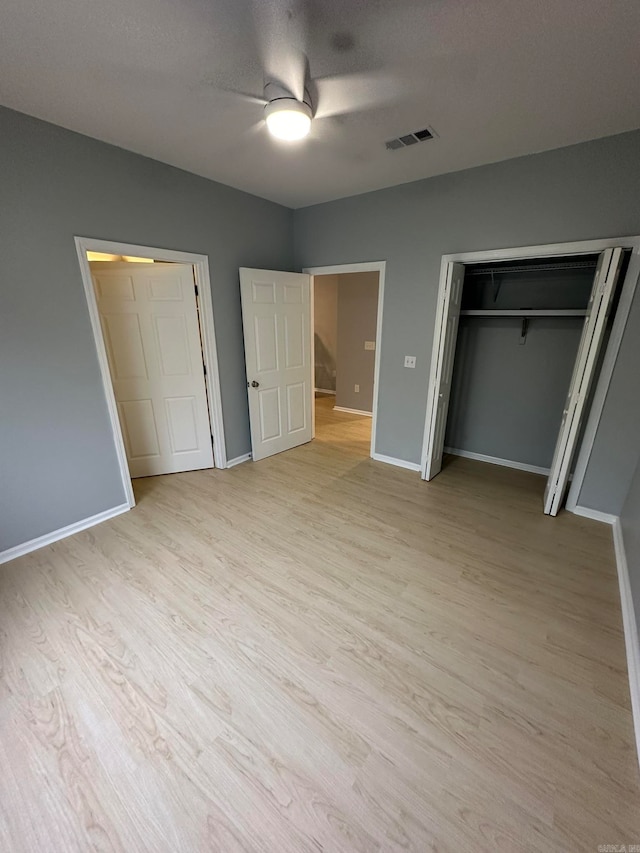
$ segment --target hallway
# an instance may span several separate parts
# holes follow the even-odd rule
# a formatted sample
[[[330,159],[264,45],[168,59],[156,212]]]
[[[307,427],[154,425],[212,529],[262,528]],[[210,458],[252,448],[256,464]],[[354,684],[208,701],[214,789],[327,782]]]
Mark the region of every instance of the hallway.
[[[343,449],[353,456],[364,458],[369,458],[370,454],[371,430],[372,419],[368,417],[334,410],[335,396],[326,394],[316,394],[315,404],[316,422],[316,441]]]

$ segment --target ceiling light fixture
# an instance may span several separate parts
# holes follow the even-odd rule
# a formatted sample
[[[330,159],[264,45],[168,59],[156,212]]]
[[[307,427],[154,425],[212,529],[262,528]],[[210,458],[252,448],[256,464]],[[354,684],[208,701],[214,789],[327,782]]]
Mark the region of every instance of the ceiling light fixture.
[[[302,139],[308,135],[311,125],[312,111],[310,105],[293,98],[279,98],[268,103],[265,107],[265,119],[269,131],[275,138],[288,141],[294,141]]]

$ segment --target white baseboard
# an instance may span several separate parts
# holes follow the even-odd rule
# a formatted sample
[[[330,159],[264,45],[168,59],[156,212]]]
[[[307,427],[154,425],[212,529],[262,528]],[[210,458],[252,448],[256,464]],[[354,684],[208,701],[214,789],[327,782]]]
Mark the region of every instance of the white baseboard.
[[[421,465],[417,463],[412,463],[407,461],[377,453],[373,453],[372,458],[376,461],[378,461],[413,471],[421,472]]]
[[[511,468],[524,471],[545,475],[549,474],[551,469],[496,457],[455,448],[445,447],[444,452],[450,454]]]
[[[252,453],[247,453],[227,461],[226,469],[228,469],[252,459]]]
[[[22,544],[0,552],[0,564],[5,563],[75,534],[121,514],[132,508],[126,503],[118,506],[31,540]]]
[[[640,764],[640,645],[638,635],[638,628],[630,586],[628,566],[620,519],[616,516],[613,525],[613,536],[620,593],[623,624],[634,726],[638,759]]]
[[[336,411],[344,412],[363,416],[372,417],[372,412],[370,411],[359,410],[352,408],[345,407],[339,406],[335,406],[332,408]]]
[[[572,508],[566,507],[567,510],[577,515],[595,520],[612,525],[614,525],[618,519],[616,515],[606,513],[586,507],[577,505]]]
[[[334,396],[336,395],[336,391],[335,390],[316,388],[314,390],[315,393]]]

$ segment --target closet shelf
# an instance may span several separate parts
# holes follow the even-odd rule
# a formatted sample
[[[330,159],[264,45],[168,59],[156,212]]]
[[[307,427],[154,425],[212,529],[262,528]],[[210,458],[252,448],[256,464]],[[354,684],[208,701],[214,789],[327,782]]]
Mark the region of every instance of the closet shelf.
[[[492,266],[479,265],[470,269],[465,272],[465,276],[472,275],[476,275],[485,276],[490,275],[523,272],[527,273],[545,271],[558,271],[580,269],[591,269],[595,271],[597,263],[597,261],[594,257],[585,259],[573,258],[567,261],[559,261],[547,263],[511,265],[505,264],[500,264]]]
[[[520,318],[535,317],[582,317],[586,316],[586,309],[479,309],[469,309],[460,311],[460,316],[491,317],[495,318],[506,317],[516,317]]]

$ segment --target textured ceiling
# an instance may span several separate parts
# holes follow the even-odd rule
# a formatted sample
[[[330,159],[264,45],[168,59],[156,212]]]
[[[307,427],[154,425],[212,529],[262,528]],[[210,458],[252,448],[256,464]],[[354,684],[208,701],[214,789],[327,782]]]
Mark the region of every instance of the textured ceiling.
[[[284,0],[49,0],[2,0],[0,7],[0,103],[292,207],[297,207],[640,127],[640,0]],[[233,91],[262,95],[265,74],[300,89],[305,55],[313,78],[323,78],[312,89],[317,112],[310,137],[301,143],[279,143],[269,138],[262,120],[262,105]],[[392,153],[385,150],[385,140],[429,125],[439,134],[435,140]]]

